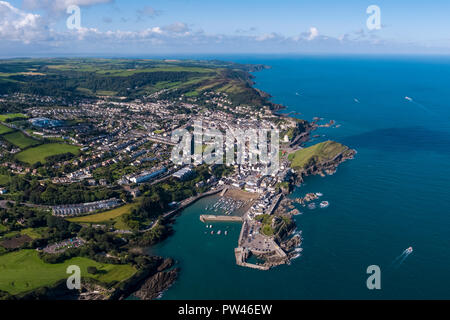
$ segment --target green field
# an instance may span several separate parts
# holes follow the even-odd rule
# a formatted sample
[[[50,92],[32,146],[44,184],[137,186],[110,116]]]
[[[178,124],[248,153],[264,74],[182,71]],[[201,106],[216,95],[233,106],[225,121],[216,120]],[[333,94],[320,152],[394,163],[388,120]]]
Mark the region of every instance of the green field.
[[[21,152],[16,155],[16,159],[29,164],[33,164],[38,162],[45,163],[47,157],[55,155],[67,153],[71,153],[75,155],[79,155],[79,147],[67,144],[55,143],[50,143],[46,144],[40,145],[36,147],[30,148]]]
[[[3,135],[3,138],[12,144],[22,149],[28,148],[29,147],[40,143],[40,142],[24,135],[21,131],[17,131]]]
[[[302,149],[290,154],[288,158],[291,162],[291,167],[301,169],[309,167],[311,164],[325,162],[334,159],[338,155],[347,149],[347,147],[339,143],[332,141],[328,141],[319,143],[310,147]]]
[[[21,235],[26,235],[33,239],[39,239],[44,237],[44,236],[47,232],[47,228],[45,227],[41,227],[39,228],[30,228],[22,229],[20,232]]]
[[[10,128],[1,124],[0,125],[0,135],[11,132],[14,130]]]
[[[0,115],[0,120],[1,122],[5,122],[7,119],[22,118],[26,118],[28,117],[24,114],[20,113],[13,113],[9,114],[4,114]]]
[[[68,219],[68,221],[78,223],[103,223],[113,221],[117,218],[125,214],[128,214],[135,205],[134,203],[130,203],[132,204],[127,204],[117,208],[107,211],[91,215],[73,218]]]
[[[0,186],[4,186],[9,184],[10,178],[10,177],[6,175],[1,175],[0,173]]]
[[[136,272],[135,268],[129,265],[121,265],[103,264],[87,258],[77,257],[67,260],[63,263],[55,264],[47,264],[42,261],[35,250],[21,250],[0,256],[0,290],[8,292],[13,295],[26,292],[40,287],[54,285],[57,281],[68,278],[66,270],[69,265],[76,265],[80,267],[82,277],[87,277],[96,279],[106,284],[111,284],[116,281],[122,281],[128,279]],[[94,275],[87,273],[87,266],[95,266],[100,272]]]

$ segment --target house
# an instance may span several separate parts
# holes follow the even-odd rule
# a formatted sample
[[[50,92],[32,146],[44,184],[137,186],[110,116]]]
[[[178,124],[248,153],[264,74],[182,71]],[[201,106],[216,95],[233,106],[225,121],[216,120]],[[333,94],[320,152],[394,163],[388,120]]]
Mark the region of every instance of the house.
[[[131,189],[130,192],[130,193],[133,197],[134,198],[138,197],[141,193],[139,189],[137,188],[133,188],[135,189]]]

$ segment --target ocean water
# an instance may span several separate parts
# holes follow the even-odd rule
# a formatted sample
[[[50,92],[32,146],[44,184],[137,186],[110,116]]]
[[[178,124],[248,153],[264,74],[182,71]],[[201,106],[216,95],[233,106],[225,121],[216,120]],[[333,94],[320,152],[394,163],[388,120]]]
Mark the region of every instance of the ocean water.
[[[183,211],[174,224],[175,234],[164,242],[151,249],[152,253],[174,257],[178,261],[181,271],[178,281],[163,295],[162,299],[389,299],[450,298],[450,160],[450,59],[442,57],[338,57],[288,56],[262,57],[229,57],[238,62],[270,64],[271,69],[255,73],[256,87],[270,93],[273,101],[288,106],[284,112],[293,111],[300,112],[303,119],[310,120],[316,116],[335,121],[342,127],[318,129],[315,133],[321,136],[310,143],[331,139],[343,143],[357,150],[356,158],[342,164],[334,175],[325,177],[307,177],[305,185],[293,191],[292,197],[301,196],[308,192],[321,192],[330,203],[329,208],[311,210],[302,208],[303,215],[294,217],[303,236],[302,255],[290,264],[267,271],[258,271],[235,266],[233,249],[237,245],[240,224],[215,224],[214,229],[229,230],[228,235],[210,235],[199,218],[210,199],[204,199]],[[367,290],[368,265],[378,265],[381,270],[381,290]],[[410,245],[415,250],[399,265],[393,261]]]

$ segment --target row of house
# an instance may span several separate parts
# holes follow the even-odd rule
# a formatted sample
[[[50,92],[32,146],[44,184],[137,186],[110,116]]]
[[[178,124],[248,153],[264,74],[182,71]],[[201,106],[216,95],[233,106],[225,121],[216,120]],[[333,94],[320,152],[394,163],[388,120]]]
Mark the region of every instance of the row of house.
[[[123,202],[115,197],[110,199],[87,203],[66,205],[54,206],[52,208],[53,215],[58,216],[75,216],[99,210],[108,210],[118,206]]]
[[[138,175],[134,176],[129,179],[131,183],[142,183],[150,180],[155,178],[163,173],[167,170],[165,167],[161,167],[163,168],[159,168],[152,171],[145,171]]]

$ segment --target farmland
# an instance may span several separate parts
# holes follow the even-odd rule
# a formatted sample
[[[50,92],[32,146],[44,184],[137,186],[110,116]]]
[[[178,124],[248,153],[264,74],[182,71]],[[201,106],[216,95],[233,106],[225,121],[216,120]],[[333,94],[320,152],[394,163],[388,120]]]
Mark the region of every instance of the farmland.
[[[198,96],[209,89],[229,93],[236,104],[249,103],[261,103],[264,99],[254,90],[250,88],[251,76],[247,73],[264,67],[260,65],[252,66],[216,61],[170,60],[153,60],[145,59],[137,60],[117,59],[113,60],[103,59],[34,59],[31,64],[29,59],[19,59],[14,61],[2,60],[0,68],[0,82],[5,83],[0,88],[0,94],[9,94],[15,92],[38,94],[45,94],[49,92],[53,95],[72,99],[78,97],[115,96],[127,97],[131,98],[154,93],[164,89],[168,89],[179,94],[186,93],[191,97]]]

